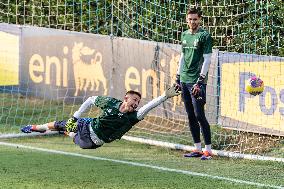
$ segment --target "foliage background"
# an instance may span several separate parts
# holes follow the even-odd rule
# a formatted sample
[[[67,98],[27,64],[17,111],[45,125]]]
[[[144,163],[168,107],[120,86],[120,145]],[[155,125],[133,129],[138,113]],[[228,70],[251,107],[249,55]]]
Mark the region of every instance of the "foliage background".
[[[203,24],[210,32],[214,39],[214,46],[222,51],[226,51],[244,53],[265,55],[284,56],[283,38],[284,32],[284,2],[281,0],[231,0],[215,1],[201,0],[197,1],[193,0],[130,0],[83,0],[79,1],[73,0],[43,0],[39,1],[31,0],[2,0],[0,3],[0,22],[7,23],[25,25],[29,25],[67,30],[125,37],[169,43],[180,43],[180,34],[187,29],[185,21],[185,14],[188,7],[196,6],[200,7],[203,12]]]

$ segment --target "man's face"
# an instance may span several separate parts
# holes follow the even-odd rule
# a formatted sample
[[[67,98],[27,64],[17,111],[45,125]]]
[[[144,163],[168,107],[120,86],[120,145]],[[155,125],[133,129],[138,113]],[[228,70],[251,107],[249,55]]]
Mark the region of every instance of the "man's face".
[[[124,97],[124,101],[126,104],[126,110],[127,108],[128,112],[132,112],[135,111],[139,104],[141,99],[140,98],[138,95],[134,94],[128,94]]]
[[[202,18],[197,15],[199,14],[188,14],[187,17],[187,22],[188,26],[191,30],[195,30],[199,27],[201,19]]]

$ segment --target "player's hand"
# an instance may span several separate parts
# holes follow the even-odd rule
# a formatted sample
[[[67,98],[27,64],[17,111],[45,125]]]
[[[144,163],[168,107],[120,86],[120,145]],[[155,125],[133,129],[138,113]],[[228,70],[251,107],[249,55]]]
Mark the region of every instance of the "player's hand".
[[[198,84],[194,84],[191,90],[192,90],[192,92],[193,96],[197,98],[197,96],[198,98],[201,90],[201,89],[199,85]]]
[[[196,84],[194,84],[191,90],[192,90],[192,94],[195,98],[199,98],[200,96],[201,90],[203,89],[200,89],[204,86],[202,86],[204,82],[205,78],[205,76],[201,75],[200,76],[197,81]]]
[[[71,118],[69,118],[65,126],[67,134],[68,133],[73,132],[77,132],[77,118],[73,117]]]
[[[181,86],[180,79],[180,75],[177,74],[176,77],[176,82],[175,80],[176,84],[176,88],[177,86],[178,88],[181,92]]]
[[[174,84],[173,86],[168,88],[165,92],[165,96],[168,98],[170,98],[181,94],[180,88],[176,85],[178,84]]]

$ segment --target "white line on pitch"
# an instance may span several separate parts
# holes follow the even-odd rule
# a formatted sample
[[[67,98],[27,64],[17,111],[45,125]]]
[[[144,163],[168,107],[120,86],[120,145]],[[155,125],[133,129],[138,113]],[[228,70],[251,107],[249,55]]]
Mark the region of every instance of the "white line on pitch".
[[[86,158],[90,159],[108,161],[118,163],[142,167],[146,167],[158,170],[169,172],[181,173],[187,175],[191,175],[196,176],[205,177],[213,179],[223,180],[231,182],[243,184],[252,185],[260,187],[267,187],[271,188],[284,189],[284,187],[281,186],[269,185],[253,182],[236,179],[224,177],[210,175],[208,174],[194,172],[183,170],[169,168],[152,165],[144,164],[143,163],[131,162],[122,160],[112,159],[100,157],[93,156],[76,153],[67,152],[47,149],[28,146],[17,144],[2,142],[0,142],[0,145],[8,146],[12,147],[28,149],[45,152],[51,153],[58,154],[73,156]]]

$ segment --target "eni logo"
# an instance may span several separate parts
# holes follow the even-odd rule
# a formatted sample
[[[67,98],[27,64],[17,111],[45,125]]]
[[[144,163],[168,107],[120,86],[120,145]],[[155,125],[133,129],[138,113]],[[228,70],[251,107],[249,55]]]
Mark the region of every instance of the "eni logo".
[[[99,90],[100,82],[102,83],[104,91],[104,95],[108,94],[107,93],[107,88],[106,84],[107,84],[102,67],[102,54],[99,52],[95,53],[94,54],[95,50],[90,48],[83,45],[83,43],[74,43],[74,45],[72,51],[72,58],[74,75],[75,83],[76,90],[74,95],[77,96],[79,92],[80,91],[84,90],[86,92],[89,86],[91,91],[95,90],[94,89],[94,87],[97,92]],[[94,57],[89,64],[85,62],[80,58],[83,56],[94,56]]]
[[[107,81],[104,75],[102,67],[102,62],[103,60],[101,52],[95,52],[95,50],[85,46],[82,42],[78,43],[75,42],[72,48],[72,65],[74,74],[75,90],[74,95],[78,96],[79,92],[84,91],[86,92],[89,88],[90,92],[94,90],[98,91],[101,83],[104,90],[104,95],[108,94],[107,93]],[[68,76],[70,77],[68,67],[68,61],[66,57],[62,57],[62,61],[56,56],[47,56],[43,57],[38,54],[33,54],[29,61],[29,75],[31,79],[34,83],[44,83],[50,86],[51,82],[51,77],[55,82],[56,86],[68,87],[68,80],[72,80]],[[66,45],[63,48],[63,54],[68,56],[69,49]],[[85,57],[91,57],[90,61],[86,62],[84,60]],[[55,70],[55,74],[52,70]]]

